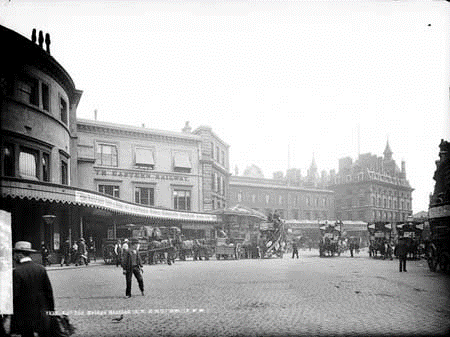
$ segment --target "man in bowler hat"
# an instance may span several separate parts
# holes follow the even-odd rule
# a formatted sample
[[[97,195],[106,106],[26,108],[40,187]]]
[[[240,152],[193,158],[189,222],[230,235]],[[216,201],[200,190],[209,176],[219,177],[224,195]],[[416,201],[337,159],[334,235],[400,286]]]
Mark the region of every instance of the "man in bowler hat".
[[[131,246],[128,250],[124,251],[122,261],[123,272],[126,277],[126,298],[131,298],[131,292],[132,274],[136,277],[142,295],[144,296],[144,284],[142,275],[142,271],[143,265],[137,248],[139,243],[137,239],[131,239]]]
[[[50,332],[50,319],[46,312],[49,311],[54,311],[54,300],[52,287],[46,270],[43,266],[35,263],[31,259],[30,254],[37,251],[31,248],[31,243],[26,241],[18,241],[13,248],[16,265],[13,271],[13,307],[14,313],[11,324],[11,332],[21,334],[22,337],[32,337],[36,331],[41,336],[48,336]]]

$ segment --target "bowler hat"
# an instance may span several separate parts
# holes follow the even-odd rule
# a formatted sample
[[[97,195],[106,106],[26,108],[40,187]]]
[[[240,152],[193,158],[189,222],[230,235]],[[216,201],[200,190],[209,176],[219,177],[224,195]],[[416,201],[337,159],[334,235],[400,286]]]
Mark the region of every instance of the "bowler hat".
[[[16,251],[21,252],[36,252],[36,250],[31,249],[31,243],[26,241],[17,241],[13,250]]]

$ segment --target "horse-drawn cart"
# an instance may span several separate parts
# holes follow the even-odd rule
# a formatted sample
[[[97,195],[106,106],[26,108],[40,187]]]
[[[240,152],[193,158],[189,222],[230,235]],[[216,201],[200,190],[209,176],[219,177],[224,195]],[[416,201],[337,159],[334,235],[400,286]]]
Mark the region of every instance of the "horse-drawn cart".
[[[342,226],[341,222],[338,221],[334,223],[325,223],[319,224],[320,234],[321,232],[321,238],[319,244],[319,253],[320,257],[331,256],[336,256],[334,255],[340,256],[341,252],[339,241],[340,241]]]
[[[385,222],[377,222],[368,224],[368,231],[370,236],[369,243],[369,256],[375,258],[379,257],[383,259],[390,258],[391,260],[393,256],[392,229],[392,224]]]

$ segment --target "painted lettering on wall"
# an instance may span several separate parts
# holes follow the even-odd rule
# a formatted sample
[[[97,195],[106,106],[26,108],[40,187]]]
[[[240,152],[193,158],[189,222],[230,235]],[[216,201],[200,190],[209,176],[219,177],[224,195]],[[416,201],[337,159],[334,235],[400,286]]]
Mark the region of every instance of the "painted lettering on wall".
[[[176,181],[187,182],[189,181],[189,176],[174,175],[170,174],[150,173],[146,173],[130,171],[117,170],[105,169],[95,169],[95,175],[100,176],[109,176],[129,178],[134,178],[154,180]]]

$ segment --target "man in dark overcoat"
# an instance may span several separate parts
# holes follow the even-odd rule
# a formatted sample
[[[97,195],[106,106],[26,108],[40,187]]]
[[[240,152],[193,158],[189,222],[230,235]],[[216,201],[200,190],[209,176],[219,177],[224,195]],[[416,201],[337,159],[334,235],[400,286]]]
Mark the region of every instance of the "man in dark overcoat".
[[[131,298],[131,289],[132,279],[133,273],[136,278],[142,295],[144,296],[144,284],[142,274],[142,270],[143,266],[137,247],[139,243],[137,239],[131,239],[131,247],[123,253],[122,262],[123,272],[126,278],[126,298]]]
[[[292,243],[292,247],[293,251],[292,256],[293,259],[295,255],[296,256],[298,260],[299,257],[298,252],[298,245],[296,241],[294,240]]]
[[[399,262],[399,272],[407,272],[406,267],[406,263],[408,250],[408,246],[405,238],[399,238],[398,244],[395,248],[395,250],[394,254],[398,256]]]
[[[46,312],[49,311],[54,311],[54,300],[52,287],[46,270],[43,266],[35,263],[31,259],[30,254],[37,251],[31,249],[31,242],[20,241],[15,244],[14,253],[14,258],[16,265],[13,271],[13,309],[14,313],[12,318],[11,327],[12,332],[20,334],[23,337],[32,337],[36,331],[41,336],[49,336],[50,319]]]

